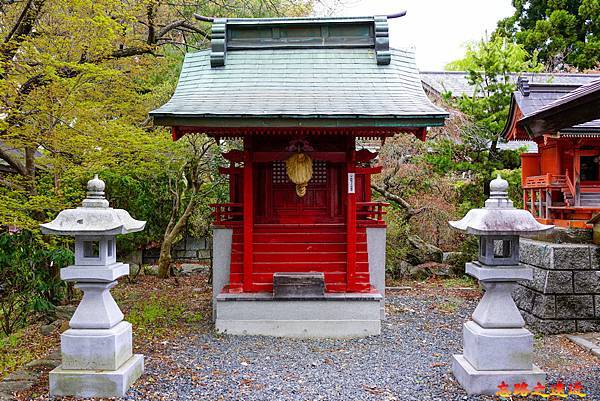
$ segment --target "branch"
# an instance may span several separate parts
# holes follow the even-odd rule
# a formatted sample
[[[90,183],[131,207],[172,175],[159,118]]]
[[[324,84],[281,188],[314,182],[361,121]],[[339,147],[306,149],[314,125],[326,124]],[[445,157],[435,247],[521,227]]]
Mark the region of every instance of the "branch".
[[[4,43],[0,51],[0,64],[3,64],[14,57],[17,53],[22,42],[23,42],[32,34],[34,26],[41,13],[42,6],[43,6],[46,0],[29,0],[19,16],[17,21],[11,30],[4,39]],[[0,74],[0,78],[3,78],[6,73],[6,70]]]
[[[150,54],[154,54],[154,46],[144,45],[146,46],[132,47],[121,49],[115,51],[110,54],[109,59],[114,59],[134,56],[137,55]],[[96,61],[101,61],[100,59]]]
[[[11,154],[8,150],[3,148],[0,145],[0,158],[9,164],[13,168],[22,176],[27,176],[27,170],[24,164],[15,158],[13,154]]]
[[[182,20],[177,20],[170,23],[166,25],[159,30],[155,37],[155,41],[159,40],[166,35],[172,30],[180,28],[184,28],[203,35],[206,37],[210,36],[205,31],[188,22],[186,19],[180,19]]]
[[[408,218],[415,216],[431,208],[429,207],[413,208],[408,202],[401,197],[397,195],[392,193],[385,189],[372,183],[371,188],[379,193],[388,200],[392,201],[400,206],[405,210],[408,215]]]

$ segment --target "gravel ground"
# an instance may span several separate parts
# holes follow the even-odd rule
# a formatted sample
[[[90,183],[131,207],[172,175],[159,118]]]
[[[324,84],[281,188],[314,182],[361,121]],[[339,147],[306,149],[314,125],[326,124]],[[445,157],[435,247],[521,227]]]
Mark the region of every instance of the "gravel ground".
[[[490,400],[498,397],[467,397],[454,380],[450,371],[450,356],[461,351],[461,327],[476,305],[477,299],[471,296],[400,294],[389,297],[387,306],[388,318],[383,324],[381,336],[352,340],[297,340],[262,337],[239,337],[207,333],[160,344],[153,354],[146,356],[147,364],[146,374],[128,394],[127,400],[419,400]],[[536,362],[548,371],[550,382],[559,380],[567,383],[581,381],[589,395],[588,400],[600,400],[600,361],[577,348],[561,336],[536,338]]]

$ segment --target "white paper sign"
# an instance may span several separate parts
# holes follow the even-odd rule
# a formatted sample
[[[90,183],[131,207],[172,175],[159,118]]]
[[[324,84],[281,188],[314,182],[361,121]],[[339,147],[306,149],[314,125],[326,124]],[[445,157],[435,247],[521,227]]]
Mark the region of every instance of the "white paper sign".
[[[355,192],[355,173],[348,173],[348,193],[350,194],[354,194]]]

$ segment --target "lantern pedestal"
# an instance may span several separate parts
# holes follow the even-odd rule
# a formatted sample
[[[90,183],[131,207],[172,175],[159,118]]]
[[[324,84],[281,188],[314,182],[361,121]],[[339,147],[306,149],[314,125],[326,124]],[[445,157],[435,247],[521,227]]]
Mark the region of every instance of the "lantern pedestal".
[[[129,387],[142,375],[144,368],[143,355],[135,354],[116,370],[78,370],[64,369],[61,365],[49,373],[50,383],[50,394],[53,396],[65,396],[67,395],[79,397],[123,397],[126,393]]]
[[[487,266],[477,262],[466,264],[467,273],[480,280],[486,292],[472,315],[473,320],[464,324],[463,331],[464,351],[463,355],[453,355],[453,375],[469,394],[496,394],[498,387],[503,381],[512,388],[515,384],[527,383],[530,389],[538,383],[545,383],[546,374],[533,364],[533,335],[524,328],[524,322],[511,295],[512,288],[519,280],[532,280],[532,270],[519,265],[507,266]]]
[[[107,282],[79,282],[74,286],[84,291],[84,295],[70,322],[70,329],[61,334],[61,344],[62,364],[49,373],[50,394],[54,396],[105,397],[123,397],[132,383],[140,377],[144,369],[143,355],[132,354],[132,325],[123,320],[123,315],[110,293],[110,289],[117,285],[117,280]],[[88,270],[72,266],[63,270],[67,276],[71,270]]]
[[[511,390],[515,383],[527,383],[531,390],[538,382],[545,383],[546,373],[540,370],[537,366],[533,366],[531,370],[524,371],[520,370],[511,371],[507,370],[489,371],[477,370],[467,361],[463,355],[453,355],[452,368],[454,376],[469,395],[476,394],[484,394],[493,395],[499,390],[498,387],[503,381],[510,385]]]

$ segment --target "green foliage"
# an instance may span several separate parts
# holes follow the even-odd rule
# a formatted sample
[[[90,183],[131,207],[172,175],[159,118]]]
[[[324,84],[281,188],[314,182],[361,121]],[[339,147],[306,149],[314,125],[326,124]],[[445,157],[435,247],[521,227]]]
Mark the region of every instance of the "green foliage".
[[[496,35],[492,39],[470,44],[467,48],[465,57],[449,64],[447,68],[457,70],[465,70],[468,75],[468,81],[473,89],[473,95],[469,96],[464,94],[453,100],[449,93],[445,97],[451,105],[467,115],[471,122],[461,127],[459,140],[441,139],[434,142],[430,153],[425,156],[425,160],[440,174],[453,174],[464,179],[456,181],[460,213],[465,213],[470,209],[482,206],[488,194],[489,182],[498,170],[511,180],[511,197],[518,206],[521,201],[521,192],[519,172],[520,160],[519,151],[502,150],[498,148],[501,133],[507,120],[512,91],[516,89],[510,78],[510,73],[526,71],[539,71],[542,67],[537,62],[535,51],[532,57],[522,45],[512,43],[505,38]]]
[[[468,75],[468,81],[474,91],[472,96],[463,95],[457,98],[456,104],[460,110],[470,116],[480,129],[480,135],[484,134],[488,140],[496,141],[507,119],[511,95],[516,88],[510,79],[510,72],[539,71],[542,66],[538,64],[535,57],[531,58],[521,45],[512,43],[501,37],[495,37],[490,40],[482,40],[478,42],[469,44],[464,58],[453,62],[447,65],[447,69],[454,70],[465,70]]]
[[[2,378],[3,373],[12,371],[16,368],[21,366],[28,362],[33,358],[33,354],[27,347],[28,338],[25,338],[22,332],[15,332],[15,333],[5,336],[0,335],[0,378]],[[15,353],[14,349],[19,349],[19,352]]]
[[[404,269],[407,265],[402,261],[405,261],[408,253],[411,249],[411,247],[407,240],[410,233],[411,228],[400,210],[393,206],[388,207],[388,214],[386,220],[387,224],[386,247],[386,274],[393,279],[399,279],[407,277],[409,272]]]
[[[438,174],[445,174],[461,178],[454,181],[457,197],[458,215],[464,215],[469,209],[482,207],[486,197],[484,189],[491,179],[495,178],[495,173],[500,171],[505,178],[510,178],[510,195],[517,205],[522,197],[520,182],[520,152],[509,150],[498,150],[494,158],[490,157],[489,150],[482,139],[472,133],[469,127],[464,127],[462,141],[458,143],[446,138],[440,138],[431,142],[431,151],[421,157],[431,165],[434,172]]]
[[[50,220],[61,209],[76,206],[84,195],[84,184],[95,172],[111,182],[108,187],[115,207],[131,206],[132,216],[149,221],[145,232],[136,235],[132,248],[150,240],[160,241],[169,213],[163,213],[170,203],[166,167],[173,155],[181,151],[181,146],[173,143],[166,129],[153,127],[147,113],[168,100],[175,87],[184,53],[205,48],[210,25],[194,19],[193,14],[262,17],[285,15],[298,16],[310,13],[313,2],[306,0],[262,0],[192,3],[157,0],[136,0],[124,2],[117,0],[35,0],[24,2],[9,2],[0,6],[0,90],[3,94],[0,103],[0,158],[12,167],[13,172],[0,176],[0,227],[13,226],[35,230],[40,222]]]
[[[170,299],[153,296],[149,299],[143,299],[137,302],[132,308],[126,319],[133,325],[136,331],[142,335],[150,337],[163,335],[172,326],[181,319],[185,318],[185,308],[179,304],[174,304]]]
[[[23,231],[17,234],[0,233],[0,284],[2,292],[0,294],[0,322],[2,330],[7,335],[25,323],[30,312],[46,312],[52,309],[65,295],[66,286],[58,276],[58,269],[67,265],[73,261],[73,255],[71,251],[63,247],[49,246],[40,241],[30,231]]]
[[[457,277],[447,278],[442,281],[442,286],[445,288],[473,288],[477,286],[477,280],[470,276],[466,275],[464,275]]]
[[[541,60],[549,70],[565,70],[571,65],[581,70],[597,68],[600,61],[600,0],[513,0],[512,3],[516,10],[514,15],[499,21],[494,35],[508,38],[522,45],[530,53],[538,53]]]

